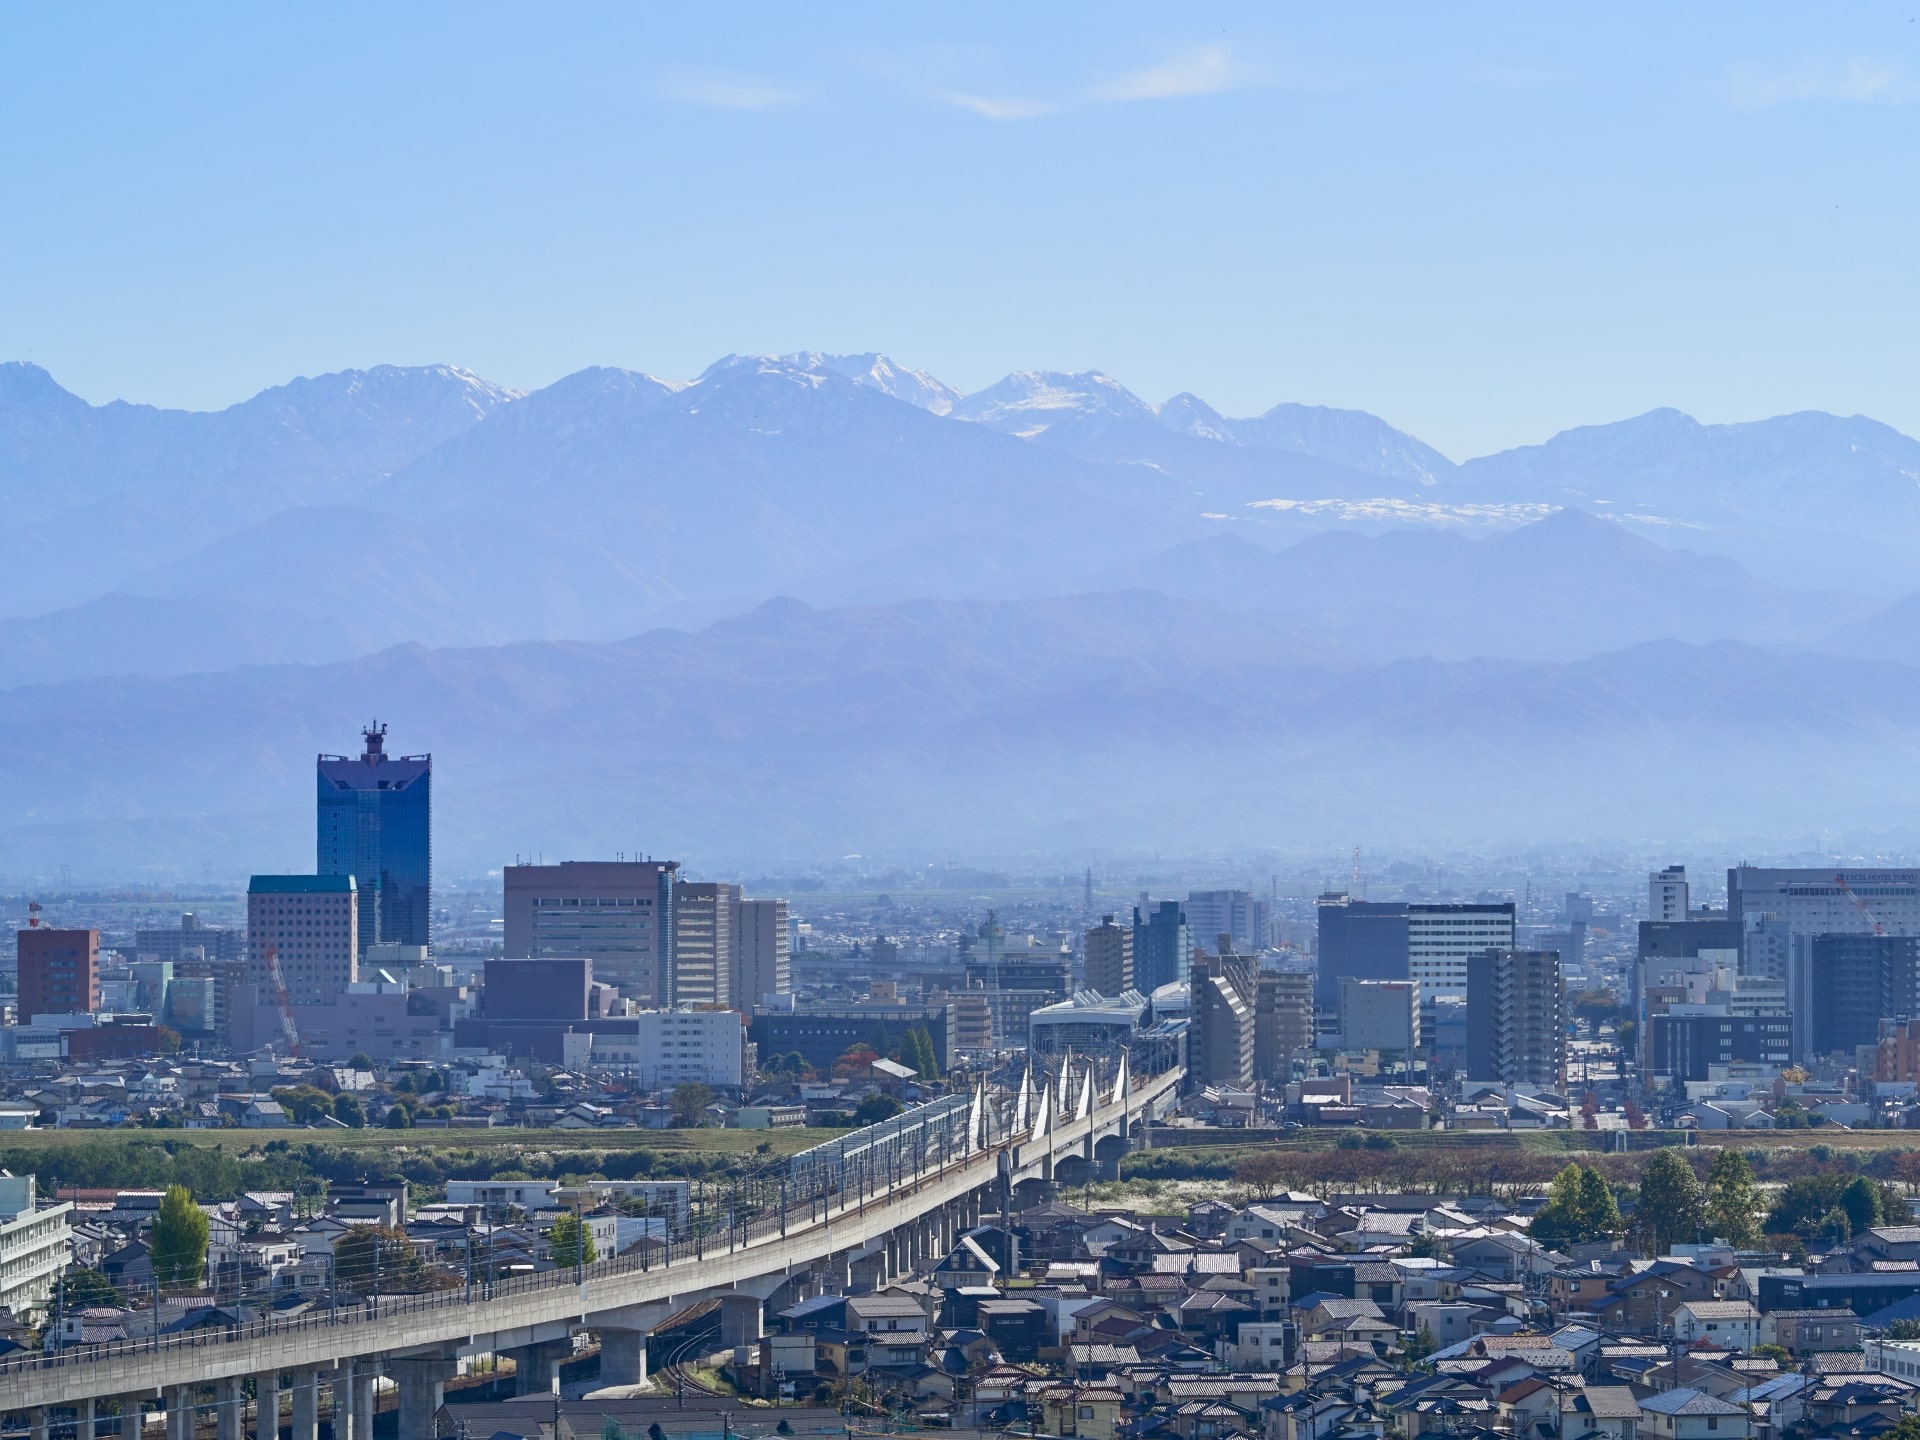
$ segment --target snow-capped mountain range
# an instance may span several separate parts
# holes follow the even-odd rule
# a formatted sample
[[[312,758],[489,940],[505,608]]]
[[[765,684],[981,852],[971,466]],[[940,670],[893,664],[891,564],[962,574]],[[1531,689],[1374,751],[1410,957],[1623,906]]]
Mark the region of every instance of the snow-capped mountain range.
[[[1202,542],[1230,537],[1286,571],[1290,548],[1334,534],[1422,533],[1440,569],[1461,537],[1497,536],[1571,508],[1611,521],[1616,530],[1740,563],[1756,583],[1805,597],[1798,622],[1768,632],[1803,637],[1901,594],[1920,525],[1920,444],[1874,421],[1812,413],[1717,427],[1665,410],[1459,464],[1367,412],[1282,403],[1255,417],[1228,418],[1187,392],[1153,405],[1101,372],[1018,371],[971,395],[881,355],[725,356],[690,382],[595,367],[523,395],[451,366],[384,367],[297,380],[214,414],[80,401],[31,364],[0,365],[0,494],[13,521],[13,563],[0,571],[0,684],[133,670],[165,674],[251,660],[333,660],[405,639],[439,645],[620,637],[659,623],[699,623],[784,594],[818,604],[933,598],[1018,599],[1113,587],[1115,577],[1150,575],[1165,592],[1230,600]],[[1315,593],[1260,580],[1246,592],[1266,608],[1319,617],[1373,653],[1405,653],[1390,617],[1404,588],[1386,573],[1369,634],[1326,614]],[[1540,642],[1500,624],[1469,564],[1421,607],[1489,617],[1487,653],[1536,653]],[[1727,613],[1676,606],[1665,631],[1600,626],[1597,641],[1746,634]],[[1597,556],[1566,556],[1570,594],[1580,587]]]
[[[298,380],[215,414],[83,402],[32,365],[0,365],[0,496],[13,523],[0,583],[0,747],[31,756],[0,803],[0,869],[72,862],[82,874],[178,873],[296,853],[310,783],[292,759],[350,743],[355,723],[376,712],[449,759],[444,853],[452,866],[493,864],[510,841],[581,853],[637,843],[690,856],[863,852],[879,845],[1231,844],[1294,835],[1505,835],[1550,813],[1564,835],[1899,818],[1920,800],[1905,763],[1920,654],[1909,558],[1920,544],[1920,444],[1871,419],[1809,413],[1723,426],[1662,410],[1458,464],[1369,413],[1290,404],[1231,419],[1189,393],[1152,405],[1100,373],[1018,372],[971,395],[882,356],[805,354],[724,358],[690,381],[594,367],[523,395],[453,367],[385,367]]]

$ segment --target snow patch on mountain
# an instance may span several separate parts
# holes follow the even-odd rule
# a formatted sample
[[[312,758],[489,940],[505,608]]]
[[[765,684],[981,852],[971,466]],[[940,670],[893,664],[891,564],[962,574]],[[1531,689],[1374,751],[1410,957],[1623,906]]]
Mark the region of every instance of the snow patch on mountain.
[[[1064,419],[1099,417],[1155,419],[1155,409],[1116,381],[1098,371],[1071,373],[1044,371],[1019,371],[960,401],[950,412],[956,417],[1024,438],[1033,438]]]

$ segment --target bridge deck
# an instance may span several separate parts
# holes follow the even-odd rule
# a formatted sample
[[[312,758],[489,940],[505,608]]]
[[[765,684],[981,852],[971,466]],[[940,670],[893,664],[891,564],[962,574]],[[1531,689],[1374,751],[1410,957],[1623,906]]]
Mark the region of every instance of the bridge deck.
[[[255,1322],[245,1326],[33,1356],[0,1363],[0,1413],[128,1395],[151,1395],[165,1387],[280,1371],[330,1367],[337,1359],[453,1347],[470,1352],[504,1349],[555,1323],[620,1324],[635,1328],[707,1293],[734,1290],[762,1277],[804,1271],[823,1258],[859,1249],[998,1180],[1004,1166],[1013,1180],[1048,1157],[1073,1153],[1125,1121],[1162,1108],[1176,1092],[1183,1072],[1176,1070],[1136,1081],[1124,1099],[1096,1106],[1083,1120],[1054,1120],[1051,1134],[1035,1142],[1029,1130],[920,1173],[892,1180],[819,1211],[765,1217],[742,1241],[708,1243],[701,1254],[678,1246],[670,1264],[654,1265],[632,1255],[596,1262],[574,1274],[555,1272],[427,1295],[382,1297],[371,1307]]]

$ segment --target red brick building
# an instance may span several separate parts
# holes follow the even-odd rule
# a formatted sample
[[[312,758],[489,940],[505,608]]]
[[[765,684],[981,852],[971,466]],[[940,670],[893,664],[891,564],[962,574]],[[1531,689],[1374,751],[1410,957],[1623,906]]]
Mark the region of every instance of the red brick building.
[[[87,929],[21,928],[17,933],[18,987],[18,1013],[23,1024],[38,1015],[93,1013],[99,1009],[99,931]]]

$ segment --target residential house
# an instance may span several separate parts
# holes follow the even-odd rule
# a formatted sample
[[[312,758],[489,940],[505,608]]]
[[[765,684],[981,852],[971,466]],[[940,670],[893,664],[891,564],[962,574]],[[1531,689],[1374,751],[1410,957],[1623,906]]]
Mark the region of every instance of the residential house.
[[[1691,1388],[1683,1387],[1642,1398],[1639,1403],[1641,1414],[1640,1429],[1644,1440],[1730,1440],[1741,1433],[1745,1417],[1744,1407]]]
[[[1640,1404],[1629,1386],[1589,1385],[1579,1389],[1560,1391],[1559,1440],[1636,1440],[1636,1430],[1641,1421]]]
[[[1758,1342],[1759,1312],[1747,1300],[1686,1300],[1675,1306],[1669,1321],[1670,1333],[1677,1342],[1689,1345],[1702,1341],[1739,1350],[1749,1350]]]
[[[1773,1311],[1761,1316],[1760,1331],[1761,1343],[1783,1346],[1797,1359],[1823,1351],[1856,1349],[1860,1342],[1859,1319],[1851,1309],[1787,1309]],[[1915,1368],[1914,1376],[1920,1379],[1920,1368]]]

